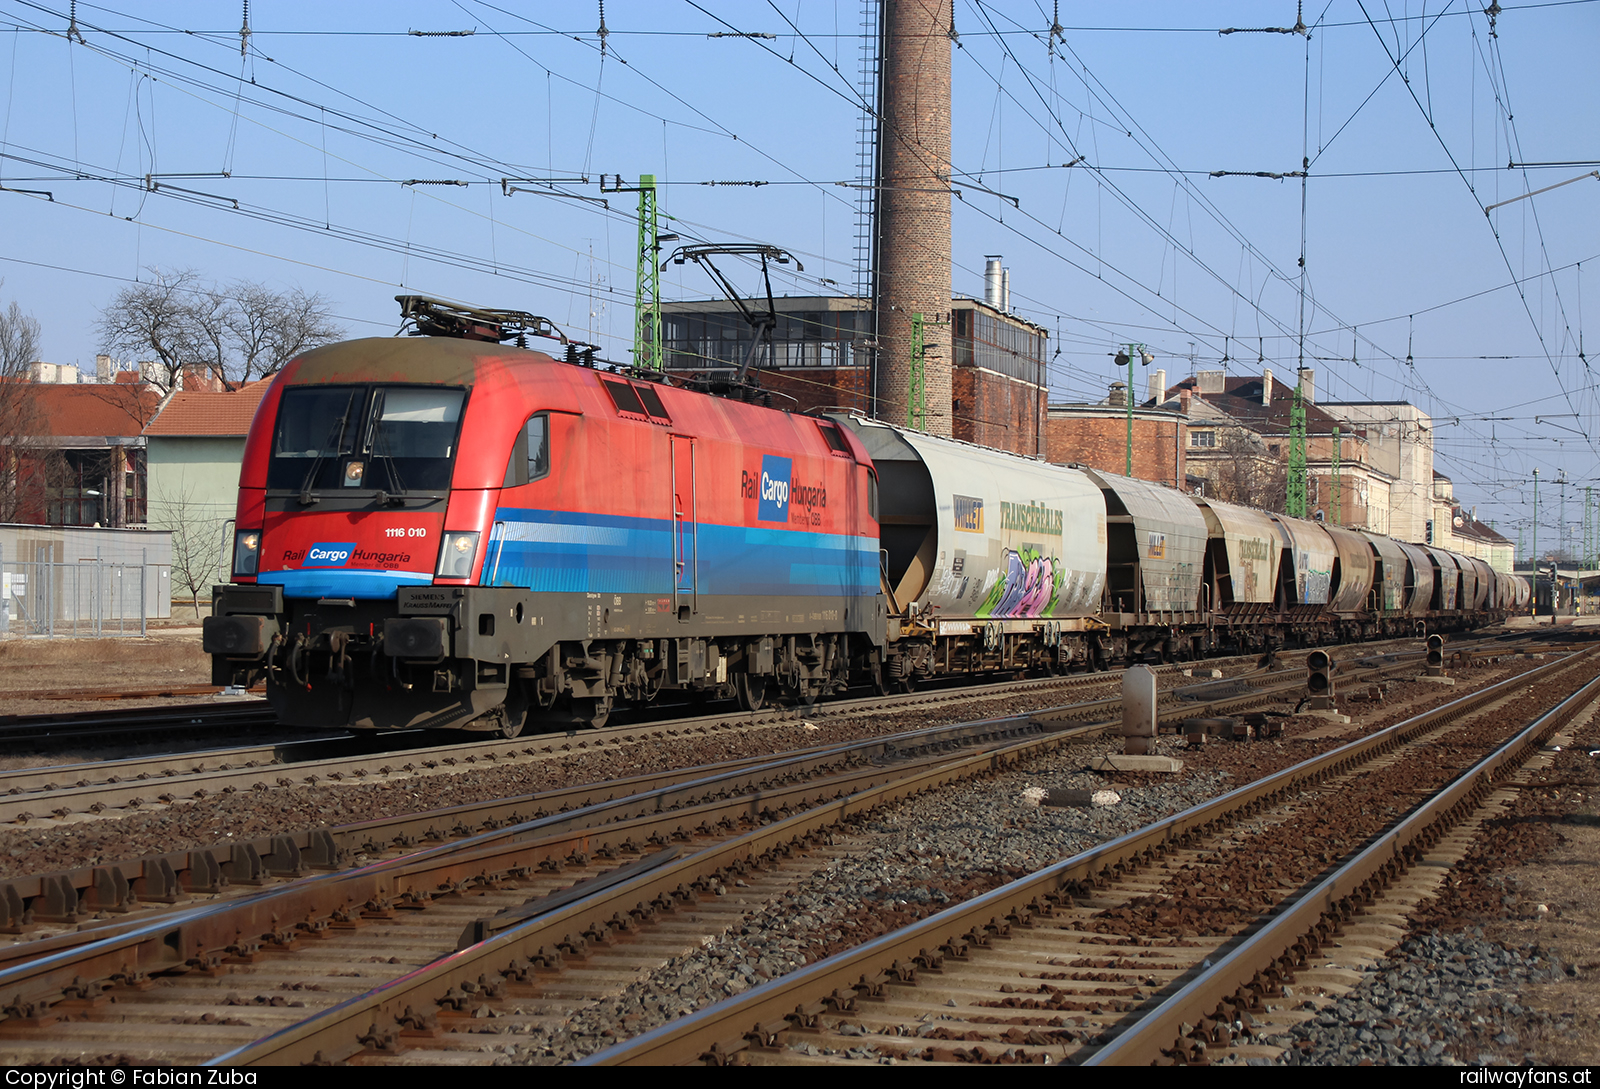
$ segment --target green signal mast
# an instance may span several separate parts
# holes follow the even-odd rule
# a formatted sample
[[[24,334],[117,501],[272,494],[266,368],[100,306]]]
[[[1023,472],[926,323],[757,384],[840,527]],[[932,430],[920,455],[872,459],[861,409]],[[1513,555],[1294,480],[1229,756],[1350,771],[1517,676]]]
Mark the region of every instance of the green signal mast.
[[[614,175],[614,184],[607,184],[607,176],[601,176],[601,192],[619,193],[634,192],[639,193],[636,283],[637,309],[632,352],[634,366],[642,370],[659,371],[665,369],[661,351],[660,269],[657,259],[662,241],[677,239],[675,234],[660,234],[656,182],[654,175],[640,175],[638,186],[624,187],[620,175]]]
[[[1290,437],[1287,476],[1286,512],[1290,517],[1305,518],[1307,513],[1306,476],[1306,416],[1302,385],[1297,381],[1290,417]]]

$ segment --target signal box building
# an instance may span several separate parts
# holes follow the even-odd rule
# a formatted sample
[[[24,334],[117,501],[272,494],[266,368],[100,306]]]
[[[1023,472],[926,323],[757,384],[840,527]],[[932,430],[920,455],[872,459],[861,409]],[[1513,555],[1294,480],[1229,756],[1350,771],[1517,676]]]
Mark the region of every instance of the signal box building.
[[[1047,403],[1046,353],[1048,332],[1042,327],[975,299],[955,298],[950,312],[936,317],[951,324],[953,360],[925,359],[925,367],[952,366],[952,435],[958,439],[1029,456],[1043,457],[1043,427]],[[874,416],[874,369],[878,364],[872,330],[873,314],[866,300],[841,297],[785,297],[775,299],[774,359],[761,361],[760,387],[773,394],[773,406],[798,410],[838,408]],[[732,303],[721,299],[663,303],[663,346],[667,371],[684,376],[736,371],[750,352],[753,329]]]

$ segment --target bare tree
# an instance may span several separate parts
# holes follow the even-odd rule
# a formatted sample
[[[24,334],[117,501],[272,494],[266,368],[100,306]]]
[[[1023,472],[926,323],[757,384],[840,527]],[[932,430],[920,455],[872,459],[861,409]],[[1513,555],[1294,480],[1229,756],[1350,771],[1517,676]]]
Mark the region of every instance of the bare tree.
[[[171,531],[171,557],[170,572],[174,596],[179,589],[184,590],[197,618],[200,614],[201,597],[215,583],[227,579],[222,570],[223,536],[226,520],[208,515],[206,506],[196,500],[194,487],[181,475],[169,491],[162,497],[151,521],[153,527]]]
[[[223,287],[213,284],[191,269],[166,271],[150,268],[151,279],[123,289],[101,313],[98,328],[103,347],[109,353],[148,359],[153,356],[157,373],[150,377],[163,392],[177,387],[186,368],[201,368],[230,387],[274,373],[300,352],[343,338],[345,331],[333,321],[328,302],[319,294],[296,289],[278,293],[265,285],[241,279]]]
[[[1271,451],[1258,435],[1246,428],[1231,427],[1219,429],[1220,441],[1215,455],[1208,457],[1205,462],[1208,472],[1207,495],[1220,500],[1269,511],[1283,512],[1286,499],[1286,469],[1282,460]]]
[[[231,349],[236,359],[238,375],[244,382],[271,375],[296,356],[307,350],[345,337],[345,330],[333,323],[327,302],[319,293],[308,294],[298,287],[285,292],[274,292],[260,284],[238,280],[230,288],[226,319]]]
[[[60,454],[49,440],[30,372],[30,364],[38,360],[42,333],[39,323],[13,302],[0,312],[0,522],[17,522],[42,515],[30,508],[38,505],[65,468]]]
[[[192,269],[167,272],[151,268],[153,279],[124,288],[101,313],[98,328],[103,346],[107,353],[154,357],[157,373],[149,376],[162,391],[176,387],[184,366],[211,363],[207,356],[203,313],[207,307],[196,304],[196,296],[203,294],[198,275]]]

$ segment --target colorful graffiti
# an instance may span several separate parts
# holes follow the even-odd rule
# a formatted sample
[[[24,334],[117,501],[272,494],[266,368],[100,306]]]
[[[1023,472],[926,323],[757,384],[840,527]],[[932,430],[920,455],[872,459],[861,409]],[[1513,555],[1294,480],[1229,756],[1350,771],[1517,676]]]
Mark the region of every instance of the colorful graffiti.
[[[1037,617],[1050,615],[1058,599],[1065,573],[1059,559],[1047,557],[1034,548],[1026,548],[1021,552],[1006,548],[1004,565],[990,572],[992,582],[984,601],[974,613],[979,617]]]

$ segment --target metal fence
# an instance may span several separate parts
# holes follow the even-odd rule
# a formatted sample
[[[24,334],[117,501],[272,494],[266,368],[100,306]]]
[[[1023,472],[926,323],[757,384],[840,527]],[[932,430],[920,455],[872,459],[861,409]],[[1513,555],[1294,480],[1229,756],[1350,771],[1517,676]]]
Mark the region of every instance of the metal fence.
[[[105,636],[146,634],[150,618],[170,615],[170,569],[165,563],[151,563],[146,549],[138,562],[79,556],[71,563],[59,558],[54,544],[36,546],[33,560],[7,559],[0,563],[0,632],[38,636]]]

